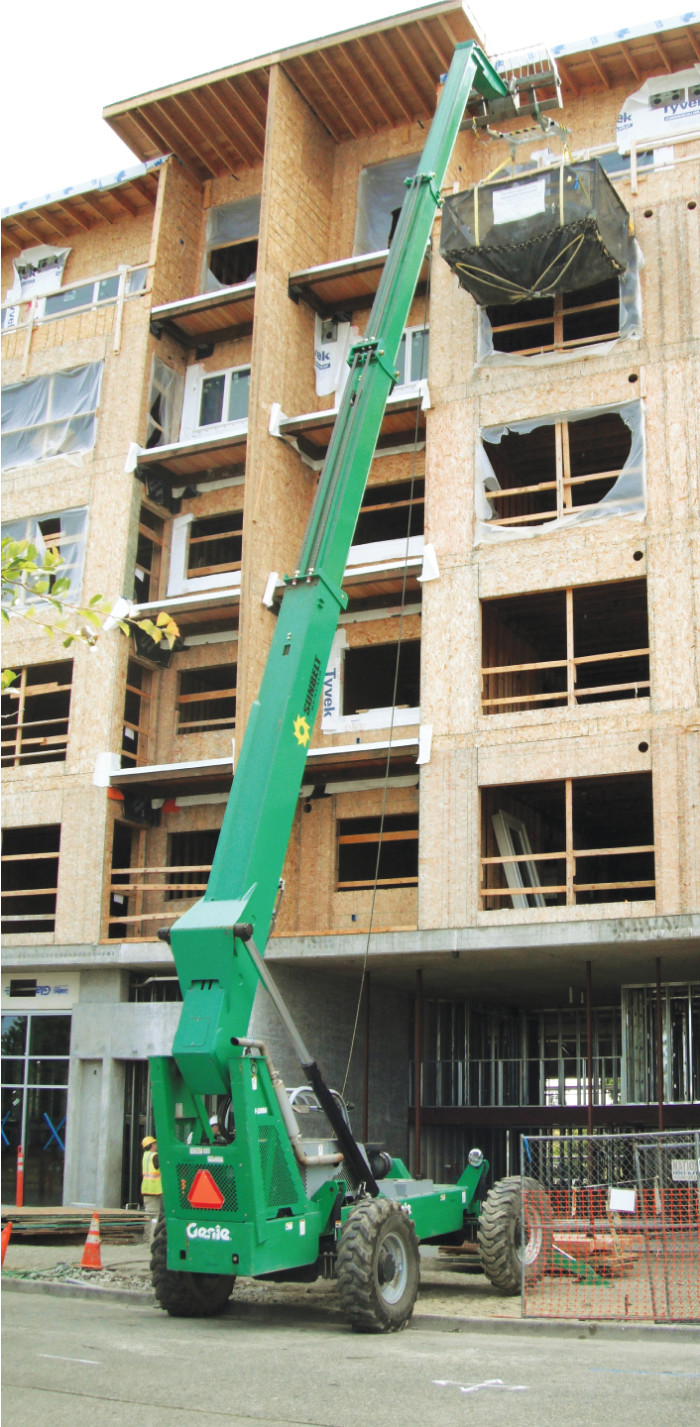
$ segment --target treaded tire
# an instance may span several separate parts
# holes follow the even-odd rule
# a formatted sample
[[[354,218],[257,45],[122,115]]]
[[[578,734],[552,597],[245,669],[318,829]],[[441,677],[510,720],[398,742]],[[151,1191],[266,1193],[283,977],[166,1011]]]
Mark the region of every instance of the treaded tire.
[[[157,1222],[152,1244],[150,1261],[151,1279],[158,1304],[172,1317],[209,1317],[220,1313],[226,1305],[234,1286],[234,1276],[172,1271],[167,1268],[167,1240],[165,1219],[162,1213]]]
[[[386,1333],[400,1330],[406,1326],[413,1311],[419,1284],[418,1242],[413,1221],[392,1201],[380,1198],[362,1200],[353,1210],[343,1226],[337,1256],[337,1277],[341,1310],[355,1332]]]
[[[514,1176],[498,1181],[487,1195],[478,1222],[477,1238],[482,1268],[492,1285],[507,1294],[520,1294],[524,1275],[527,1284],[539,1281],[551,1261],[552,1243],[552,1219],[548,1198],[542,1186],[536,1180]],[[523,1242],[523,1206],[527,1228],[527,1236]]]

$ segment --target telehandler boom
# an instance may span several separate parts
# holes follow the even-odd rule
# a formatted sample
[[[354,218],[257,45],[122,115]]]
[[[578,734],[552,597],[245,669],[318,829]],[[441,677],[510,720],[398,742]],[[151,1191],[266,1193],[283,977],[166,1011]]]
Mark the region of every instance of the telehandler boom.
[[[343,575],[386,404],[396,378],[396,363],[448,163],[473,85],[486,99],[507,95],[507,87],[475,43],[457,45],[417,173],[411,179],[364,338],[352,347],[350,371],[297,565],[286,585],[257,701],[252,706],[205,896],[174,924],[169,935],[184,1002],[171,1056],[150,1060],[164,1208],[153,1242],[152,1275],[160,1305],[173,1315],[206,1316],[222,1310],[237,1276],[337,1276],[342,1307],[351,1325],[362,1331],[390,1331],[404,1326],[412,1311],[418,1284],[418,1240],[459,1241],[481,1211],[477,1192],[488,1165],[476,1150],[456,1186],[411,1180],[404,1163],[354,1141],[342,1100],[326,1088],[316,1063],[299,1037],[263,959],[322,684],[340,611],[344,609]],[[295,1045],[309,1088],[293,1106],[263,1044],[247,1036],[254,997],[261,981],[272,997]],[[222,1107],[215,1129],[209,1123],[203,1097],[217,1097]],[[300,1128],[305,1119],[313,1123],[306,1138]]]

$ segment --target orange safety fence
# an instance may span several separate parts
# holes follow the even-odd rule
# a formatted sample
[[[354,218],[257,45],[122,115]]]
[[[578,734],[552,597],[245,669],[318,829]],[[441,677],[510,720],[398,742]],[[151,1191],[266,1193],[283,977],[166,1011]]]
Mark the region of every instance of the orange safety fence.
[[[522,1140],[522,1316],[561,1319],[678,1322],[700,1322],[700,1133],[690,1131],[659,1134],[532,1137]]]

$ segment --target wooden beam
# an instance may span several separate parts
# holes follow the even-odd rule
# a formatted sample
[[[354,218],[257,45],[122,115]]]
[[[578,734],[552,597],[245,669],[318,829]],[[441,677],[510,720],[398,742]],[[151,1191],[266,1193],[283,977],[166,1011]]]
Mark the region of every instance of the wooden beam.
[[[672,65],[665,52],[659,40],[658,36],[653,36],[653,44],[658,53],[660,58],[669,74],[672,70]]]
[[[370,50],[366,45],[365,41],[358,40],[357,45],[369,65],[373,70],[378,81],[386,88],[388,88],[392,99],[406,119],[410,121],[413,117],[405,105],[399,94],[388,86],[385,73],[376,62]]]
[[[560,78],[571,92],[574,98],[578,98],[580,94],[580,89],[573,79],[570,71],[567,66],[563,63],[561,59],[557,59],[557,66]]]
[[[416,63],[427,79],[430,89],[430,94],[434,96],[437,80],[423,60],[413,41],[406,31],[401,31],[401,37],[404,44],[413,57]]]
[[[112,217],[106,213],[103,209],[97,202],[94,195],[82,194],[81,199],[83,204],[97,214],[100,220],[106,222],[111,225],[114,221]]]
[[[134,121],[158,153],[167,154],[176,152],[176,147],[166,133],[155,125],[150,114],[148,118],[141,110],[138,115],[134,115]],[[197,180],[199,185],[208,174],[204,165],[197,166],[190,155],[186,155],[180,152],[177,157],[188,173]]]
[[[642,75],[631,53],[628,45],[623,42],[620,46],[620,52],[628,64],[635,78],[641,82]]]
[[[326,96],[327,103],[335,112],[342,126],[341,130],[332,127],[327,108],[321,110],[318,99],[314,96],[314,86],[319,84],[319,80],[303,56],[295,67],[294,74],[295,80],[297,84],[299,71],[303,69],[306,86],[305,90],[299,85],[300,90],[313,112],[319,115],[333,137],[337,141],[347,136],[347,130],[354,138],[358,137],[356,130],[352,128],[344,112],[334,101],[330,95]]]
[[[229,172],[238,160],[239,155],[230,149],[227,151],[219,136],[213,132],[210,119],[206,112],[197,114],[197,107],[200,103],[199,96],[195,92],[188,97],[187,109],[180,99],[173,99],[170,104],[177,110],[185,135],[198,135],[197,139],[190,137],[193,148],[201,139],[221,161],[225,172]],[[204,150],[201,155],[204,159]]]
[[[693,34],[689,28],[684,29],[684,33],[690,44],[697,59],[700,60],[700,47]]]
[[[395,48],[391,48],[383,34],[376,36],[380,46],[386,51],[390,73],[393,66],[401,73],[409,89],[414,95],[424,111],[424,102],[420,91],[417,87],[414,79],[397,53]],[[419,116],[414,112],[410,117],[414,119]]]
[[[358,113],[362,127],[372,127],[368,121],[366,112],[357,101],[334,64],[329,53],[324,51],[320,57],[333,78],[334,82],[344,94],[348,102]],[[349,128],[350,121],[345,110],[345,117]]]
[[[371,92],[372,100],[378,109],[387,125],[392,126],[394,122],[393,116],[387,111],[380,100],[375,87]],[[368,88],[366,79],[348,52],[345,52],[345,58],[346,62],[358,80],[358,84],[366,90]]]
[[[256,162],[263,156],[263,150],[259,143],[243,126],[233,106],[233,101],[229,102],[227,91],[223,86],[219,86],[216,91],[211,90],[211,97],[214,103],[218,105],[225,117],[226,122],[232,126],[239,136],[236,141],[239,149],[238,158],[250,167],[254,167]]]
[[[432,50],[444,70],[449,69],[450,55],[445,51],[440,49],[437,43],[433,39],[428,29],[427,21],[418,19],[418,27],[426,42]]]
[[[71,224],[75,224],[80,229],[87,232],[92,231],[92,225],[88,222],[83,221],[82,217],[77,211],[77,207],[71,207],[70,209],[59,203],[56,207],[64,214]]]
[[[242,76],[234,86],[232,81],[226,81],[226,88],[230,90],[234,98],[235,104],[243,109],[247,117],[247,121],[259,131],[259,137],[254,139],[251,134],[251,140],[254,144],[257,151],[262,154],[264,150],[266,127],[266,99],[263,98],[263,113],[262,118],[255,108],[244,95],[244,84],[250,89],[257,100],[262,98],[248,76]],[[215,92],[219,92],[218,85]]]

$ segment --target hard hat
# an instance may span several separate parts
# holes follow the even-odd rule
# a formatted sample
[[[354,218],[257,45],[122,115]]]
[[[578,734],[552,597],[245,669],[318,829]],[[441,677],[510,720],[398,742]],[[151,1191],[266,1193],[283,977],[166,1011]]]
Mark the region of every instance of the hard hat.
[[[209,1119],[210,1126],[214,1127],[218,1127],[218,1118],[216,1115],[212,1115]]]
[[[152,1136],[147,1136],[142,1139],[142,1148],[145,1149],[157,1142]]]

